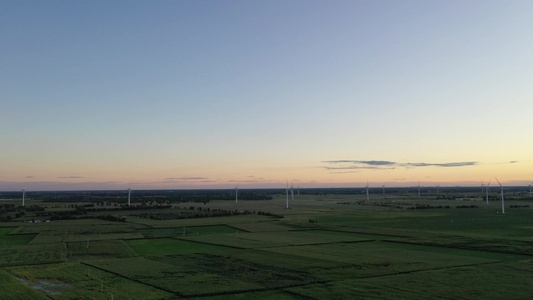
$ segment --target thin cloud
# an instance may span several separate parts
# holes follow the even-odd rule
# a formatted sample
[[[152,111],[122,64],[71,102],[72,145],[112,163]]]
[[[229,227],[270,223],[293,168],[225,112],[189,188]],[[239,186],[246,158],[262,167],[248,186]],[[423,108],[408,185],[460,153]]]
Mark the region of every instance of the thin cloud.
[[[425,167],[429,166],[440,167],[455,167],[470,166],[479,164],[476,162],[454,162],[452,163],[409,163],[403,164],[401,165],[412,167]]]
[[[56,178],[63,179],[75,179],[86,178],[82,176],[60,176],[62,177],[58,177]]]
[[[270,180],[262,179],[259,179],[255,180],[230,180],[227,182],[232,183],[260,183],[275,182],[279,182],[279,180]]]
[[[395,162],[390,161],[374,160],[367,161],[351,160],[333,160],[331,161],[324,161],[322,162],[329,163],[335,163],[333,164],[342,163],[348,163],[359,164],[374,165],[378,166],[387,165],[394,165],[397,163]]]
[[[455,167],[461,167],[477,165],[480,163],[471,161],[465,162],[434,163],[425,162],[405,163],[400,163],[392,161],[382,160],[330,160],[321,162],[335,166],[321,166],[321,168],[328,170],[365,170],[363,169],[372,170],[381,170],[394,169],[398,167],[412,168],[419,167],[442,167],[446,168]]]
[[[174,177],[171,177],[167,178],[164,179],[168,180],[205,180],[209,178],[201,177],[180,177],[178,178]]]
[[[389,168],[383,168],[372,166],[346,166],[342,167],[324,167],[325,169],[330,170],[350,170],[367,169],[391,169]]]

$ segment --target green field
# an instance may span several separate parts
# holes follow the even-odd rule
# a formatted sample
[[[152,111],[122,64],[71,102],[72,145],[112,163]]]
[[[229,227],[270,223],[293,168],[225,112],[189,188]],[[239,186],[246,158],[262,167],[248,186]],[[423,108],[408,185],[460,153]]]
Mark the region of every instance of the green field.
[[[348,195],[318,196],[305,195],[286,211],[282,197],[267,201],[239,201],[239,209],[251,211],[260,208],[283,218],[255,214],[204,218],[158,220],[128,215],[127,211],[111,212],[120,217],[125,216],[125,222],[114,222],[95,219],[65,220],[46,223],[9,223],[9,227],[0,227],[0,292],[8,299],[110,299],[111,295],[116,299],[437,299],[530,299],[533,292],[533,212],[531,208],[509,209],[505,215],[498,213],[498,203],[485,204],[471,197],[448,200],[423,199],[401,196],[382,198],[369,203],[352,203]],[[233,201],[214,201],[207,203],[190,203],[191,207],[228,211],[236,209]],[[450,207],[437,209],[395,209],[399,202],[406,207],[429,205]],[[162,212],[158,210],[135,210],[134,214]],[[477,208],[456,208],[474,203]],[[99,211],[94,218],[106,213]]]
[[[142,256],[155,256],[179,254],[200,253],[217,253],[233,251],[233,249],[222,246],[191,242],[190,241],[174,239],[163,238],[161,239],[148,239],[130,240],[125,242],[136,252]]]
[[[10,278],[21,278],[19,286],[24,286],[26,289],[31,286],[36,290],[53,299],[110,299],[111,295],[118,299],[172,299],[173,295],[156,288],[133,281],[86,265],[75,263],[67,264],[62,263],[58,264],[31,266],[11,267],[6,270],[13,276]]]
[[[35,238],[35,234],[8,234],[14,231],[14,228],[0,228],[0,246],[24,245],[28,243],[33,239]]]

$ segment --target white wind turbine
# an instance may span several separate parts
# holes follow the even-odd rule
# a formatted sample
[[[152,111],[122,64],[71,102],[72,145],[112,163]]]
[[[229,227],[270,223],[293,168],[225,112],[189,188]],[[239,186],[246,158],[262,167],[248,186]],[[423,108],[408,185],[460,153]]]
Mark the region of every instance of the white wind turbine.
[[[487,184],[486,189],[485,187],[486,197],[486,204],[489,204],[489,200],[488,196],[489,192],[489,187],[491,180],[490,178],[489,181]]]
[[[418,197],[420,197],[420,182],[418,182]]]
[[[291,201],[294,202],[294,192],[293,183],[291,180]]]
[[[238,184],[235,188],[235,198],[236,196],[235,200],[237,204],[238,202]]]
[[[22,189],[22,205],[24,208],[25,204],[25,194],[26,190],[24,189]]]
[[[131,206],[131,188],[128,188],[128,206]]]
[[[504,189],[503,187],[497,178],[496,179],[500,186],[501,192],[502,209],[502,214],[505,214],[504,201]]]
[[[385,194],[385,184],[382,185],[383,194]]]
[[[439,193],[440,184],[438,184],[436,185],[437,193],[438,195]]]
[[[290,208],[289,207],[289,194],[288,179],[286,182],[286,209]]]
[[[368,181],[367,179],[366,190],[366,202],[369,202],[369,186]]]

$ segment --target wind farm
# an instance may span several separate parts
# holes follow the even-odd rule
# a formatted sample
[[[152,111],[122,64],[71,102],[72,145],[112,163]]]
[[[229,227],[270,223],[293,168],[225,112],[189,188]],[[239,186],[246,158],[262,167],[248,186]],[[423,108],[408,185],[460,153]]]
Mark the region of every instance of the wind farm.
[[[533,55],[531,1],[345,1],[340,0],[226,1],[0,1],[1,29],[0,116],[0,299],[147,299],[531,299],[533,271],[533,170],[531,128]]]
[[[81,296],[93,299],[111,296],[129,298],[141,295],[155,299],[239,297],[296,299],[350,298],[375,295],[375,286],[379,284],[379,295],[386,297],[428,297],[428,290],[418,291],[420,284],[430,288],[430,298],[444,293],[453,297],[472,297],[471,290],[476,288],[478,299],[491,298],[505,283],[524,285],[505,294],[517,299],[530,297],[531,289],[528,284],[533,250],[529,227],[533,203],[528,186],[505,186],[506,199],[503,203],[503,188],[491,193],[486,187],[481,194],[478,187],[440,187],[438,194],[434,188],[410,187],[381,187],[386,191],[372,192],[367,183],[363,188],[300,188],[296,195],[287,180],[286,186],[278,189],[239,189],[239,202],[234,199],[237,189],[215,190],[136,190],[132,199],[129,188],[127,197],[120,191],[83,191],[55,192],[26,191],[24,197],[30,199],[30,206],[17,206],[16,192],[0,192],[0,202],[4,208],[0,225],[0,275],[11,281],[11,289],[3,291],[17,297],[70,299]],[[486,203],[486,196],[501,201]],[[176,278],[188,278],[186,285]],[[434,280],[426,281],[428,272]],[[441,283],[453,280],[453,285]],[[197,275],[188,275],[193,269]],[[208,288],[202,283],[211,282]]]

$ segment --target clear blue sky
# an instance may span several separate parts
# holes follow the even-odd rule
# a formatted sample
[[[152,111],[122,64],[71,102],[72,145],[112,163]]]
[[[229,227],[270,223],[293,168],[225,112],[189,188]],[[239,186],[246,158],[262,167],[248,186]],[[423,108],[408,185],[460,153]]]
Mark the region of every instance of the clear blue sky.
[[[372,184],[407,185],[420,181],[430,184],[476,184],[496,175],[509,184],[525,184],[533,180],[531,156],[533,152],[531,112],[533,108],[533,42],[531,38],[533,1],[310,1],[0,1],[0,139],[0,190],[35,189],[76,189],[233,187],[236,183],[246,187],[282,186],[287,179],[303,186],[357,186],[369,180]]]

